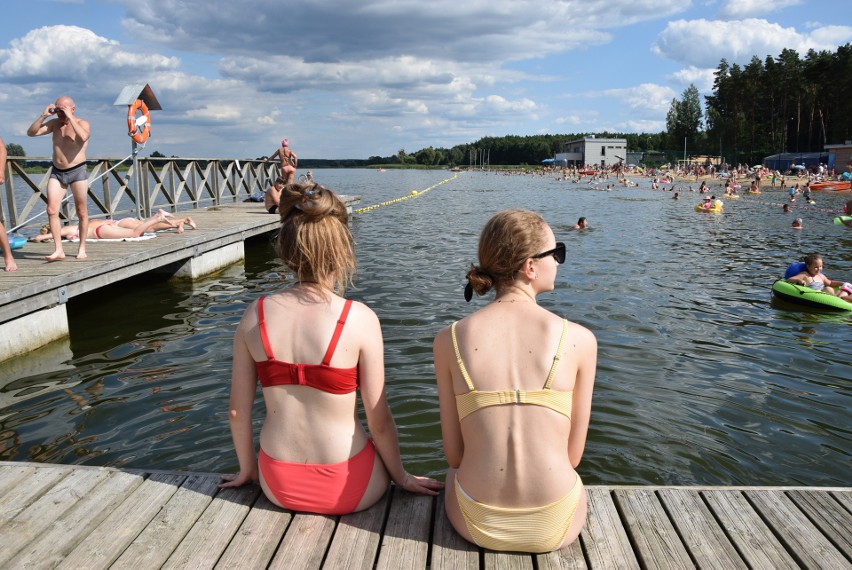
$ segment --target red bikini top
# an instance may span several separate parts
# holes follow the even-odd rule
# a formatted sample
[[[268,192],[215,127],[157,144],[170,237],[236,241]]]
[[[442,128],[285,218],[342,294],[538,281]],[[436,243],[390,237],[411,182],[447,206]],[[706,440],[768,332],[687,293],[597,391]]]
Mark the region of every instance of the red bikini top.
[[[353,301],[347,300],[338,321],[333,335],[321,364],[299,364],[280,361],[275,358],[266,331],[263,308],[264,296],[258,300],[259,329],[267,360],[256,362],[256,371],[263,388],[279,385],[303,385],[334,394],[347,394],[355,391],[359,384],[357,367],[347,368],[336,368],[329,366]]]

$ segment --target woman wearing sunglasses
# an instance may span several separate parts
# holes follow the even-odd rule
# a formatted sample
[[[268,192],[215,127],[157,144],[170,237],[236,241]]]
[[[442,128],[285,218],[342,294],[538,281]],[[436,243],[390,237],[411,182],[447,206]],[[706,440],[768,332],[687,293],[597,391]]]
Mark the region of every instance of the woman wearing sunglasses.
[[[563,319],[536,304],[538,295],[553,290],[558,266],[565,261],[565,244],[556,242],[552,230],[538,213],[511,209],[494,215],[483,229],[479,244],[479,265],[473,265],[467,275],[466,299],[495,290],[494,300],[467,317],[440,331],[434,341],[434,359],[439,395],[444,450],[448,463],[445,509],[452,526],[468,541],[493,550],[545,552],[564,548],[578,537],[586,516],[586,498],[582,483],[575,470],[585,447],[596,367],[597,345],[594,335],[586,328]]]
[[[282,191],[279,206],[281,225],[276,247],[279,257],[295,274],[296,284],[258,299],[247,308],[234,337],[230,408],[230,427],[241,471],[225,478],[224,488],[257,481],[272,503],[291,510],[338,515],[366,509],[384,497],[391,480],[409,492],[436,495],[442,484],[432,479],[407,474],[401,460],[397,431],[385,394],[382,333],[377,316],[368,306],[340,297],[355,270],[355,254],[345,206],[333,192],[315,183],[286,185]],[[260,434],[260,452],[256,456],[252,415],[258,380],[261,386],[267,413]],[[372,439],[363,429],[357,414],[359,392]]]

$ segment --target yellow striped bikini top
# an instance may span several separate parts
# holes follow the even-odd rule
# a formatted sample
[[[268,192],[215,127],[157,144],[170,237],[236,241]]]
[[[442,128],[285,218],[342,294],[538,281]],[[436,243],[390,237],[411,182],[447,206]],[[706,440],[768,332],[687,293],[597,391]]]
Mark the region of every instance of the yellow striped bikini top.
[[[551,389],[551,385],[557,369],[567,334],[567,321],[563,319],[563,328],[558,348],[545,384],[543,389],[530,391],[517,390],[487,391],[478,391],[473,385],[462,359],[457,342],[456,331],[456,321],[451,326],[452,339],[458,364],[469,391],[455,396],[460,420],[473,412],[490,406],[514,404],[522,404],[543,406],[562,414],[570,419],[572,406],[572,391],[560,391]]]

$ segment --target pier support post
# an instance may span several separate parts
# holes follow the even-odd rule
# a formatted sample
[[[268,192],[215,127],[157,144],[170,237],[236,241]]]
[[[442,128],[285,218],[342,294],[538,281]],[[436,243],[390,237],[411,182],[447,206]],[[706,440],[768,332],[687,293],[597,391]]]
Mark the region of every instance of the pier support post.
[[[205,253],[195,255],[182,264],[172,276],[173,279],[184,280],[192,280],[215,273],[233,264],[241,261],[245,259],[245,249],[243,241],[239,241]]]
[[[29,352],[56,340],[70,336],[66,305],[63,303],[50,308],[40,310],[0,324],[0,362]]]

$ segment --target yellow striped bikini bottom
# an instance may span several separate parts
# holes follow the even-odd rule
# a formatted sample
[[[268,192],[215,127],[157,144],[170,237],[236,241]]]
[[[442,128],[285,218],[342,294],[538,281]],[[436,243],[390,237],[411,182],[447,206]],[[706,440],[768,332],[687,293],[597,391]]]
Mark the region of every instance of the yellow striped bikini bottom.
[[[478,546],[499,551],[514,551],[538,553],[548,552],[559,549],[572,523],[581,495],[582,483],[578,474],[575,482],[568,494],[554,502],[547,505],[536,507],[514,508],[490,506],[473,500],[462,488],[456,477],[455,482],[455,490],[458,503],[468,531]]]

